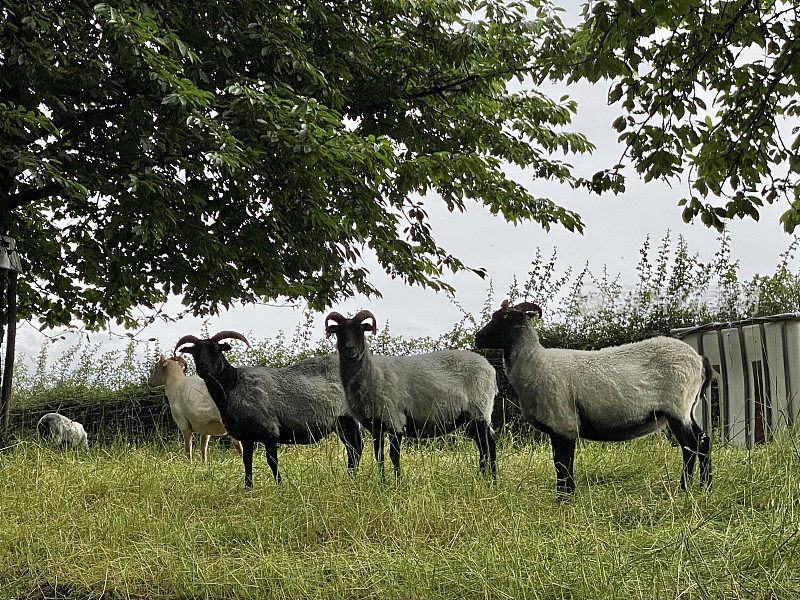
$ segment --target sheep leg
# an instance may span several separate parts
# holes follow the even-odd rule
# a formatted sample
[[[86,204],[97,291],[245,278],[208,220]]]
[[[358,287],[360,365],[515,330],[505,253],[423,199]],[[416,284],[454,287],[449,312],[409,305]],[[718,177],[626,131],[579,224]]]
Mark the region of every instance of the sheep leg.
[[[230,437],[231,442],[232,444],[237,450],[240,455],[240,457],[243,453],[243,449],[241,441],[238,440],[232,437]]]
[[[402,438],[402,434],[393,432],[388,433],[390,448],[390,458],[393,464],[396,480],[401,479],[400,460],[400,450]]]
[[[487,426],[487,437],[489,456],[489,467],[491,476],[493,481],[496,482],[497,477],[496,458],[496,443],[495,439],[494,434],[491,428]]]
[[[479,474],[486,474],[491,475],[493,481],[496,481],[496,445],[494,437],[490,427],[486,422],[474,420],[467,425],[467,433],[475,442],[478,448],[479,454]]]
[[[184,442],[186,454],[189,462],[193,461],[192,460],[192,433],[189,431],[182,431]]]
[[[690,413],[693,434],[695,435],[698,441],[698,446],[699,478],[701,483],[710,487],[711,483],[710,465],[709,461],[710,445],[711,439],[696,422],[692,413]]]
[[[683,466],[680,487],[685,490],[687,486],[692,480],[696,459],[701,449],[701,441],[702,431],[693,422],[690,426],[682,420],[668,417],[670,429],[681,445],[683,460]]]
[[[345,446],[347,452],[348,464],[348,472],[351,476],[355,473],[358,467],[363,448],[363,442],[358,424],[354,419],[346,418],[339,418],[337,424],[337,433],[340,439]]]
[[[277,446],[277,442],[274,440],[268,440],[264,442],[266,449],[267,462],[271,469],[276,483],[281,483],[281,476],[278,469]]]
[[[385,481],[384,462],[384,448],[383,429],[373,433],[373,444],[376,461],[380,475],[381,481]]]
[[[200,438],[201,444],[201,458],[203,463],[206,463],[207,457],[207,448],[211,435],[201,434]]]
[[[699,452],[699,476],[701,483],[710,486],[711,482],[710,462],[709,458],[710,448],[710,437],[706,433],[701,431],[700,433]]]
[[[254,448],[254,441],[247,440],[242,442],[243,450],[242,456],[245,469],[245,487],[252,487],[252,463]]]
[[[575,439],[554,434],[550,434],[553,454],[553,459],[556,471],[557,479],[557,494],[560,499],[565,499],[575,491],[575,485],[573,473],[574,455],[576,443]]]

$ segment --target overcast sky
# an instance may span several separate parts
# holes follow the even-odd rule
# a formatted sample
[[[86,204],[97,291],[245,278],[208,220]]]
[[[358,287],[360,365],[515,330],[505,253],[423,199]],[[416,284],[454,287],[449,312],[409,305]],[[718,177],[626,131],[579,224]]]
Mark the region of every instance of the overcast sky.
[[[710,259],[717,248],[717,232],[706,228],[699,220],[692,224],[683,223],[677,202],[686,189],[686,181],[673,181],[673,188],[662,182],[644,183],[629,169],[626,193],[619,195],[591,196],[585,191],[534,180],[526,172],[513,171],[514,178],[528,186],[535,195],[547,196],[560,205],[578,212],[586,225],[582,235],[554,227],[548,233],[532,222],[514,226],[491,214],[482,206],[472,202],[465,214],[449,213],[442,203],[431,197],[426,205],[439,243],[471,266],[486,268],[486,281],[472,274],[449,275],[446,280],[456,288],[456,300],[469,312],[478,312],[486,298],[490,279],[499,299],[517,274],[523,281],[538,246],[547,257],[557,247],[560,266],[581,269],[587,260],[595,274],[606,264],[611,273],[620,273],[622,284],[633,284],[639,248],[648,234],[658,242],[668,229],[687,238],[690,251],[700,253],[701,261]],[[379,328],[390,322],[392,333],[407,336],[438,335],[460,319],[459,311],[444,294],[405,285],[384,275],[376,265],[368,263],[375,284],[383,292],[383,299],[354,298],[333,307],[346,315],[367,307],[376,315]],[[570,159],[580,174],[587,175],[616,163],[623,152],[610,125],[618,113],[606,103],[607,85],[569,87],[566,92],[580,103],[573,129],[585,133],[597,147],[593,155]],[[784,202],[761,209],[761,222],[736,220],[729,224],[733,255],[740,260],[742,276],[773,272],[779,255],[792,241],[777,221],[788,205]],[[209,320],[210,330],[235,329],[257,340],[273,336],[281,329],[290,334],[302,318],[302,308],[273,304],[235,308]],[[177,323],[157,323],[136,334],[138,341],[156,337],[163,348],[170,348],[182,334],[199,334],[203,319],[185,318]],[[20,323],[17,350],[30,356],[37,354],[46,338],[28,323]],[[126,332],[118,327],[109,332],[91,335],[92,341],[102,341],[108,349],[125,343],[119,336]],[[49,352],[52,358],[74,342],[74,335],[68,335],[68,341],[54,343]],[[316,331],[322,336],[324,313],[316,317]],[[179,313],[180,303],[173,301],[171,314]],[[552,93],[558,98],[564,90],[558,89]]]

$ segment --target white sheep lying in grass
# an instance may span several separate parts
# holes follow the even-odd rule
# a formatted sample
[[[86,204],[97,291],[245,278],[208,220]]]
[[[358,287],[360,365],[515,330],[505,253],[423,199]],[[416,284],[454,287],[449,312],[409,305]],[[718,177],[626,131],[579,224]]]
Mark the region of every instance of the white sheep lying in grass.
[[[201,461],[206,462],[207,448],[210,436],[224,436],[227,432],[222,422],[220,414],[207,389],[205,382],[198,376],[186,377],[187,363],[182,357],[165,358],[163,354],[155,364],[148,380],[149,385],[154,386],[164,385],[172,416],[183,436],[188,460],[192,461],[192,434],[196,433],[201,435]],[[242,455],[242,443],[231,436],[232,443]]]
[[[51,443],[61,448],[68,447],[79,449],[88,450],[88,440],[87,435],[82,424],[57,413],[52,412],[44,415],[39,421],[37,425],[38,434],[41,439],[46,442]]]

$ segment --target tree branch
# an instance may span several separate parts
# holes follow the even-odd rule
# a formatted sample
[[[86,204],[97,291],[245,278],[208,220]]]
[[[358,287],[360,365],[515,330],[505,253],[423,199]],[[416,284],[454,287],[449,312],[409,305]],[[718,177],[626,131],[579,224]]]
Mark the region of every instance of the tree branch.
[[[466,84],[486,78],[492,78],[507,75],[513,75],[521,73],[529,73],[535,68],[532,66],[525,66],[467,75],[460,79],[443,84],[435,85],[434,87],[421,90],[396,96],[383,101],[360,105],[356,102],[354,107],[367,110],[378,109],[384,107],[396,100],[416,100],[431,96],[443,94],[447,92],[463,92]]]
[[[38,188],[28,188],[20,191],[0,201],[0,214],[10,212],[15,209],[40,199],[60,194],[63,190],[62,186],[56,183],[52,183]]]

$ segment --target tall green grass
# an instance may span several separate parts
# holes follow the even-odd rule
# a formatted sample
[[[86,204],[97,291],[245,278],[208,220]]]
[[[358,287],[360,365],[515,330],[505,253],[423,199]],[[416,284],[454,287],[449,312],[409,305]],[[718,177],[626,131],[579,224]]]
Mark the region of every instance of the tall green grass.
[[[255,487],[246,491],[238,454],[212,443],[208,465],[186,463],[178,438],[96,446],[86,454],[55,451],[25,439],[0,454],[0,597],[31,598],[273,598],[797,598],[799,573],[800,469],[797,438],[787,436],[751,451],[721,445],[713,450],[714,488],[679,492],[680,451],[663,436],[626,443],[579,445],[576,466],[578,491],[573,501],[557,503],[549,446],[512,438],[500,440],[499,479],[495,486],[476,476],[477,452],[470,441],[460,438],[450,443],[403,445],[404,480],[380,484],[373,459],[366,451],[359,475],[347,477],[343,447],[332,438],[314,447],[287,447],[279,454],[284,484],[274,485],[262,454],[255,462]]]

